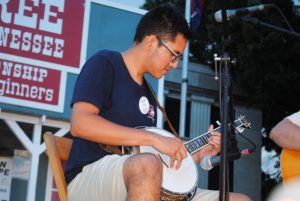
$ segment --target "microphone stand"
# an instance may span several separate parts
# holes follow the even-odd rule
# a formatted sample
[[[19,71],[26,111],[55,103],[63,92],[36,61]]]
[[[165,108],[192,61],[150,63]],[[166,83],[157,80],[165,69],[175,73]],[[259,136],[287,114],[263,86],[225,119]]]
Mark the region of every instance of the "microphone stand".
[[[232,122],[233,113],[232,98],[232,94],[231,77],[229,64],[234,62],[229,57],[228,49],[230,42],[230,37],[228,33],[228,24],[225,4],[223,1],[222,16],[223,31],[222,44],[222,57],[215,57],[216,62],[218,60],[223,63],[221,71],[221,88],[222,92],[221,105],[221,144],[222,144],[220,156],[221,156],[220,168],[219,185],[219,201],[229,201],[229,172],[228,148],[233,148],[237,149],[235,137],[232,134],[232,128],[231,130],[229,122]],[[250,22],[254,24],[258,24],[263,26],[269,28],[285,33],[287,33],[293,36],[300,38],[300,34],[296,32],[285,29],[269,24],[260,21],[256,18],[250,16],[246,16],[242,18],[245,22]],[[228,140],[228,136],[230,137],[229,142]]]
[[[266,23],[261,21],[256,18],[250,16],[246,16],[242,17],[242,19],[244,22],[249,22],[251,23],[260,25],[283,33],[286,33],[293,36],[300,38],[300,33],[294,32],[295,31],[290,31],[286,29],[273,25]]]
[[[237,144],[235,140],[235,136],[233,139],[233,135],[229,135],[233,132],[231,131],[229,122],[232,122],[233,116],[232,99],[232,95],[231,76],[230,71],[229,64],[232,63],[228,51],[231,41],[230,37],[228,33],[228,26],[226,10],[225,6],[225,2],[223,2],[222,17],[223,21],[222,22],[223,27],[222,48],[222,55],[219,62],[223,63],[221,71],[221,90],[222,94],[221,99],[221,143],[221,151],[220,156],[221,156],[219,176],[219,201],[229,201],[229,169],[228,150],[230,143]],[[229,136],[231,138],[228,140]]]
[[[221,74],[222,97],[221,100],[221,134],[221,152],[220,154],[221,158],[220,162],[219,181],[219,200],[222,201],[228,201],[229,195],[229,187],[228,189],[229,183],[229,175],[228,168],[229,170],[228,155],[228,138],[229,128],[228,124],[229,120],[229,114],[231,110],[231,108],[229,107],[231,99],[231,95],[230,91],[231,87],[231,77],[229,72],[228,63],[229,59],[228,54],[227,52],[223,51],[223,55],[220,61],[224,63]]]

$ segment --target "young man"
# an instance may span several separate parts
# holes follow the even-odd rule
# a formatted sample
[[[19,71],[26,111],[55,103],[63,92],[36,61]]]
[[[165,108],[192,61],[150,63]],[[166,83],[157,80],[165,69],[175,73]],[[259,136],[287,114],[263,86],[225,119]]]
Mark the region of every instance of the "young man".
[[[182,141],[174,137],[165,137],[137,128],[142,126],[151,127],[156,125],[157,106],[153,95],[150,91],[144,79],[144,74],[147,73],[158,79],[165,75],[169,70],[176,67],[191,34],[189,27],[185,19],[177,10],[170,6],[164,5],[150,11],[143,16],[136,29],[133,46],[126,51],[121,53],[107,50],[100,51],[90,58],[83,67],[75,86],[72,104],[73,110],[71,120],[71,133],[75,137],[66,170],[66,178],[68,185],[68,200],[73,201],[80,201],[84,200],[95,201],[154,200],[160,200],[162,177],[162,161],[156,155],[148,153],[120,156],[106,151],[102,145],[134,146],[141,145],[149,145],[170,157],[170,167],[179,169],[182,161],[187,155],[187,151]],[[220,150],[220,133],[212,132],[212,136],[209,139],[209,145],[192,156],[198,164],[205,155],[215,156]],[[198,190],[194,200],[218,200],[218,192],[212,191]],[[238,194],[231,194],[231,200],[248,201],[248,197]]]
[[[270,138],[279,146],[283,148],[285,148],[293,150],[300,151],[300,111],[297,112],[285,118],[281,121],[271,130],[270,134]]]

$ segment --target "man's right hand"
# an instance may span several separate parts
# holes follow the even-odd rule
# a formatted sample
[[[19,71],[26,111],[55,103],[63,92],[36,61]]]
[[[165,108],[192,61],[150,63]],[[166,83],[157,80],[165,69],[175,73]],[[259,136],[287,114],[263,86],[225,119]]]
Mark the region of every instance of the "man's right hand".
[[[179,169],[182,161],[184,159],[187,157],[187,150],[185,146],[184,145],[183,141],[176,137],[169,137],[161,136],[156,134],[157,137],[155,142],[153,145],[154,149],[155,148],[162,153],[168,155],[170,158],[170,167],[173,168],[176,160],[176,169]]]

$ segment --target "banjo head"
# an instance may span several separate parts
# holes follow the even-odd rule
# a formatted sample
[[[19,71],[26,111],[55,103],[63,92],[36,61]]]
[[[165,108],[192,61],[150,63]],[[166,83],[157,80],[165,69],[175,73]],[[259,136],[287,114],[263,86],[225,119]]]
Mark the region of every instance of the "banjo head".
[[[174,167],[170,169],[170,160],[169,156],[161,153],[151,146],[140,146],[140,153],[151,153],[157,155],[163,162],[163,171],[162,188],[170,193],[181,194],[185,194],[190,192],[197,186],[198,178],[198,171],[195,163],[192,156],[188,153],[187,157],[183,160],[179,169],[177,170],[175,169],[176,161]],[[165,130],[154,127],[146,127],[145,130],[167,137],[174,137],[174,135],[169,132]]]

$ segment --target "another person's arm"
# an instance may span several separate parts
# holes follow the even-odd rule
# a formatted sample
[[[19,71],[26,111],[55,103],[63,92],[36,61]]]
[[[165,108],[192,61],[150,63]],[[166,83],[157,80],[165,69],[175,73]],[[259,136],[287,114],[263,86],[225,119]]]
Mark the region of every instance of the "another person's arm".
[[[287,117],[280,122],[271,130],[270,137],[277,145],[283,148],[291,149],[300,151],[300,127],[295,124],[290,120]]]
[[[295,119],[289,117],[293,117],[293,114],[292,116],[285,118],[281,121],[271,130],[270,137],[276,144],[283,148],[291,149],[300,151],[300,126],[295,123],[300,122],[296,120],[300,117],[298,115]]]

